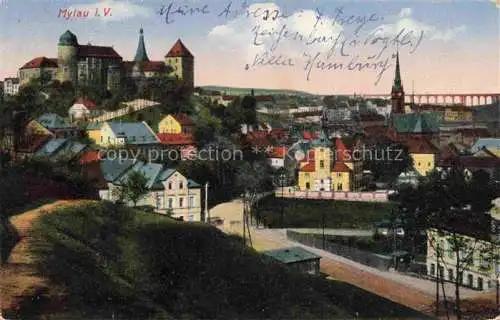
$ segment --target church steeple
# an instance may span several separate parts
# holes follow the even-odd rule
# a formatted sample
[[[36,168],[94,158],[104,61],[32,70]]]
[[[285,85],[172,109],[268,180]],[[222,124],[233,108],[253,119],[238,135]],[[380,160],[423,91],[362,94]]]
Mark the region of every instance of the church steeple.
[[[400,70],[399,56],[399,52],[397,49],[396,58],[396,67],[394,80],[393,87],[395,89],[402,89],[401,77]]]
[[[145,46],[144,41],[143,30],[141,26],[139,41],[134,61],[139,62],[148,62],[149,60],[148,56],[147,55]]]
[[[405,114],[405,95],[401,79],[400,67],[399,56],[399,50],[397,50],[396,57],[396,65],[394,81],[392,86],[391,95],[391,103],[392,105],[391,114]]]

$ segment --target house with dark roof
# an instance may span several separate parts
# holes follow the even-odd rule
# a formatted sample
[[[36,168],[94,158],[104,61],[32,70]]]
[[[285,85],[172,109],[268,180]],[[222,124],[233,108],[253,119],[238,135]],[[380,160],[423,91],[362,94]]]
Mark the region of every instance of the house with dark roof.
[[[53,137],[60,138],[81,137],[81,131],[76,127],[71,125],[67,119],[58,115],[54,113],[48,113],[42,115],[36,119],[37,123],[47,130],[52,133]]]
[[[413,162],[413,168],[417,171],[419,175],[424,176],[433,171],[438,160],[439,149],[430,142],[427,138],[423,137],[417,138],[412,138],[405,140],[402,144],[408,148],[408,152],[412,158]]]
[[[161,120],[158,125],[158,131],[161,135],[161,133],[168,133],[179,134],[190,135],[194,134],[196,124],[191,118],[191,117],[185,114],[177,113],[179,114],[172,114],[168,115]]]
[[[53,162],[62,161],[68,161],[73,159],[78,158],[87,150],[89,146],[85,144],[79,142],[64,138],[54,138],[49,140],[44,144],[34,153],[33,157],[40,159],[48,160]]]
[[[272,250],[264,251],[262,253],[267,256],[285,265],[289,268],[297,272],[302,273],[306,273],[314,275],[320,275],[320,262],[321,256],[320,256],[301,247],[290,247],[288,248],[284,248]]]
[[[136,161],[129,159],[103,159],[100,163],[102,177],[106,182],[106,187],[99,190],[100,199],[114,201],[118,200],[116,190],[123,186],[132,172],[138,172],[146,178],[146,186],[149,192],[136,204],[140,206],[152,206],[158,214],[167,214],[171,213],[173,217],[180,218],[186,221],[201,221],[201,186],[174,169],[168,168],[161,164],[148,162]],[[133,205],[131,202],[127,205]]]

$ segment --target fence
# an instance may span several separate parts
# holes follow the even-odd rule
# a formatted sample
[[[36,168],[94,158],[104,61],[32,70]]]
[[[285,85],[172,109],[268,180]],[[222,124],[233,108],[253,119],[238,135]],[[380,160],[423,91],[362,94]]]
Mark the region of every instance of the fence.
[[[286,231],[287,239],[298,242],[304,245],[324,250],[343,257],[350,260],[384,271],[388,271],[390,267],[395,267],[394,262],[392,257],[380,255],[358,249],[354,247],[345,246],[328,241],[328,237],[325,237],[324,242],[322,235],[300,233],[289,230]],[[412,263],[400,264],[396,266],[397,271],[409,272],[421,275],[426,275],[426,268],[425,264],[410,262]]]
[[[147,108],[160,105],[159,103],[152,101],[142,99],[138,99],[133,101],[124,103],[125,107],[114,111],[107,112],[99,116],[95,117],[89,119],[90,122],[103,122],[124,116],[132,112],[136,112]]]
[[[297,191],[291,188],[284,188],[284,192],[280,189],[275,190],[275,196],[278,197],[292,198],[303,199],[313,199],[336,200],[350,201],[371,202],[388,202],[389,199],[387,191],[363,192],[343,192],[321,191]]]

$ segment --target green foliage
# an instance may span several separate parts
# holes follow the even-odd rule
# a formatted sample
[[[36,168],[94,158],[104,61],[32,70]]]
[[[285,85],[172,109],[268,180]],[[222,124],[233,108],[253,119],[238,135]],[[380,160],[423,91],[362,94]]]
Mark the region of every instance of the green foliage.
[[[137,171],[133,171],[127,178],[125,182],[120,186],[115,189],[115,195],[118,199],[120,201],[132,202],[136,206],[138,201],[145,197],[149,191],[147,184],[148,180],[143,173]]]
[[[272,195],[263,199],[259,202],[257,216],[267,225],[271,227],[281,227],[281,210],[284,206],[284,227],[289,228],[322,228],[322,224],[323,212],[325,215],[325,228],[346,228],[371,229],[374,222],[377,222],[389,218],[391,210],[393,207],[393,203],[375,203],[343,201],[315,200],[287,199],[277,198]]]
[[[368,149],[370,156],[364,156],[366,160],[364,163],[364,169],[373,172],[374,178],[377,181],[383,181],[393,183],[403,171],[409,170],[413,165],[413,160],[406,147],[400,144],[389,141],[382,141]]]

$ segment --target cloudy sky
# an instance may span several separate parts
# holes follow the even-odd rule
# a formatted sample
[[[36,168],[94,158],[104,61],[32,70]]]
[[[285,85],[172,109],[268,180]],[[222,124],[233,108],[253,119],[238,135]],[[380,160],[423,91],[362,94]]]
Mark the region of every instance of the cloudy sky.
[[[137,45],[139,27],[144,27],[146,46],[150,60],[161,60],[175,41],[180,38],[195,56],[195,84],[244,87],[293,89],[319,93],[388,93],[394,75],[395,53],[399,49],[403,82],[406,92],[425,93],[484,93],[500,91],[500,17],[499,0],[415,1],[337,1],[317,0],[305,1],[283,0],[268,3],[248,1],[246,8],[241,0],[113,1],[90,1],[0,0],[0,44],[0,78],[16,76],[18,68],[31,59],[40,56],[57,57],[57,44],[59,36],[68,29],[77,35],[79,43],[112,46],[126,60],[133,59]],[[88,11],[88,17],[65,19],[63,9]],[[97,8],[99,16],[94,16]]]

